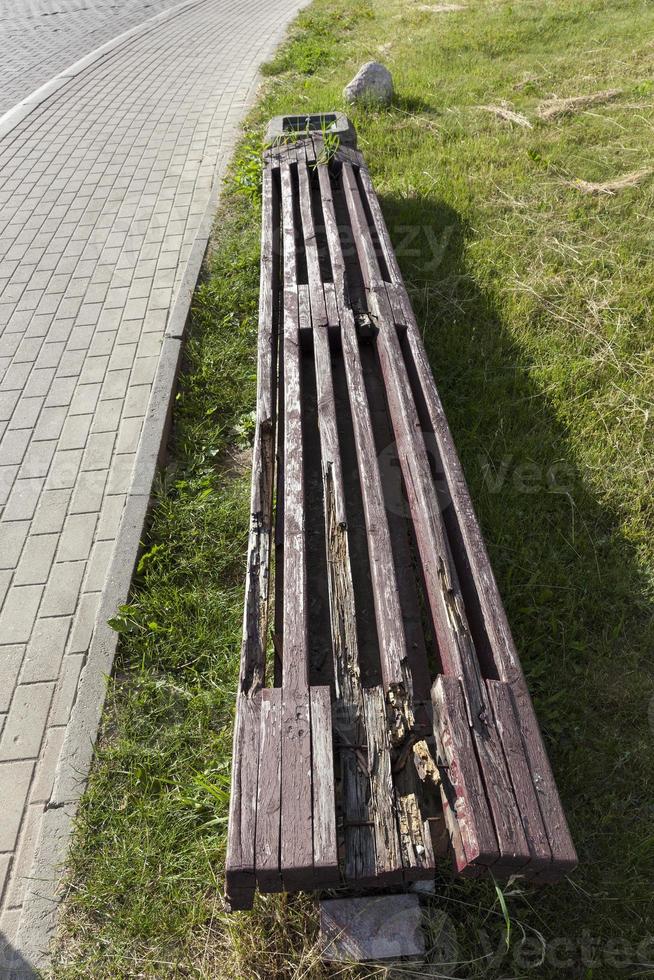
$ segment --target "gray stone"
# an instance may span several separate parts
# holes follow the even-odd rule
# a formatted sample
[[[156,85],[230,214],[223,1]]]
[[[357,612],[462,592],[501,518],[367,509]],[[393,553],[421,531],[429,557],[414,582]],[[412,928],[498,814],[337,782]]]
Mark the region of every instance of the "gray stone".
[[[392,77],[388,69],[380,63],[372,61],[363,65],[355,76],[343,90],[343,98],[350,103],[375,103],[385,105],[390,105],[394,93]]]
[[[425,953],[425,939],[421,927],[421,911],[418,896],[406,894],[372,897],[325,900],[320,903],[320,945],[322,959],[329,962],[350,962],[391,961],[408,958],[421,960]]]

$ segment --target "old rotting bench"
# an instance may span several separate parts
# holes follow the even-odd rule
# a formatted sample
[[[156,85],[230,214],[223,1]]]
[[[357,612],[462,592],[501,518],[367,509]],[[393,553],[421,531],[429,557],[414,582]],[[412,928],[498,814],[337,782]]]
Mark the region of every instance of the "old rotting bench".
[[[308,119],[302,131],[277,139],[264,155],[257,411],[243,641],[236,713],[226,875],[226,897],[231,909],[251,908],[255,891],[314,890],[345,883],[355,890],[433,877],[437,862],[451,854],[456,872],[465,875],[519,876],[537,882],[555,881],[575,868],[576,856],[513,640],[418,328],[364,158],[353,146],[351,126],[340,141],[328,132],[341,122],[336,115]],[[285,119],[280,130],[300,128],[296,120]]]

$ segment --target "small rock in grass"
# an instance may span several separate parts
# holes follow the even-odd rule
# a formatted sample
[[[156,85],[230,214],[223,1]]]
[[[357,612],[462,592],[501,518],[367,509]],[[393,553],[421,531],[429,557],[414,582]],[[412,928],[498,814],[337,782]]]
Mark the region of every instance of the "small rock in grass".
[[[343,98],[350,103],[375,103],[389,106],[393,97],[393,83],[391,74],[385,66],[378,62],[371,61],[363,65],[355,76],[343,90]]]

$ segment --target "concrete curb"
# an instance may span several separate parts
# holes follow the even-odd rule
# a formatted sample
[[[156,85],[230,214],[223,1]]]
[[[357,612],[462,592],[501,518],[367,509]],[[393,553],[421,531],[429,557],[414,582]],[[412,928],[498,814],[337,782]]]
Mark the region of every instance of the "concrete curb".
[[[151,32],[167,20],[175,17],[189,9],[201,4],[205,0],[185,0],[178,5],[151,17],[94,50],[53,77],[0,117],[0,139],[6,136],[35,109],[55,93],[72,81],[90,66],[105,59],[118,48],[123,46],[131,40]]]

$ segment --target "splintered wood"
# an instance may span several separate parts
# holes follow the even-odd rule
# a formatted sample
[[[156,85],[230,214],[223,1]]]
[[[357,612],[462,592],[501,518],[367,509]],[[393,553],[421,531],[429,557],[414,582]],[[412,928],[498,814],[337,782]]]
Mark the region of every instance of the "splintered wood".
[[[255,891],[308,890],[346,883],[354,888],[396,885],[431,876],[449,852],[456,872],[554,881],[574,868],[576,857],[526,685],[453,442],[375,192],[361,153],[343,146],[330,156],[319,136],[308,136],[266,151],[264,168],[257,412],[241,668],[237,698],[225,890],[231,909],[250,908]]]

